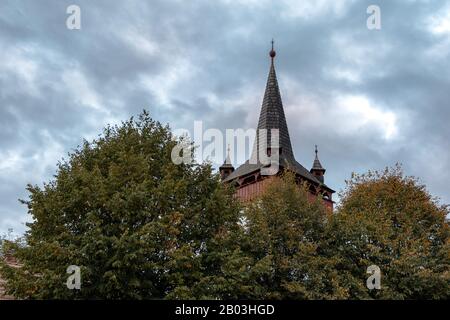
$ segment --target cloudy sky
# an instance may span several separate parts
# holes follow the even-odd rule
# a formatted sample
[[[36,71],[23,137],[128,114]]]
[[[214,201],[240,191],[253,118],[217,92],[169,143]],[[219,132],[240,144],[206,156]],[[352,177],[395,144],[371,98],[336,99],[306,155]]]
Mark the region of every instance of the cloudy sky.
[[[194,120],[202,120],[205,128],[251,128],[256,126],[269,66],[270,40],[274,37],[277,51],[276,68],[296,159],[308,168],[312,164],[314,145],[319,144],[321,163],[327,168],[326,182],[338,191],[353,171],[362,172],[401,162],[407,174],[418,176],[443,203],[450,203],[449,183],[450,139],[450,2],[439,0],[377,0],[363,1],[341,0],[210,0],[198,1],[174,0],[126,1],[110,0],[70,1],[0,0],[0,234],[12,227],[18,234],[25,230],[24,222],[28,220],[26,208],[17,201],[27,198],[26,183],[40,184],[52,178],[58,161],[85,139],[94,139],[106,124],[121,122],[147,108],[153,117],[176,128],[192,128]],[[66,28],[67,7],[73,3],[81,7],[81,30],[70,30]],[[367,6],[377,4],[381,10],[381,30],[367,30]]]

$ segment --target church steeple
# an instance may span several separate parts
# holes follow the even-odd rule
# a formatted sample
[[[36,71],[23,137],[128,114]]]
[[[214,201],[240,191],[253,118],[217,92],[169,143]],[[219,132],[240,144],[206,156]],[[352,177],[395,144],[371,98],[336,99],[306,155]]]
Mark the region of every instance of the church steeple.
[[[336,192],[324,184],[324,176],[325,170],[320,163],[316,146],[316,156],[311,170],[307,169],[295,160],[291,143],[276,74],[275,69],[275,60],[276,54],[273,41],[269,54],[270,60],[270,67],[260,113],[257,129],[257,133],[253,147],[251,158],[234,170],[229,156],[227,156],[225,162],[220,168],[220,173],[224,183],[231,183],[236,189],[236,198],[243,201],[251,201],[264,192],[266,181],[274,175],[287,170],[294,173],[297,181],[300,183],[305,183],[309,185],[309,191],[313,197],[310,198],[315,200],[318,194],[322,194],[325,206],[333,211],[332,193]],[[279,134],[279,139],[277,145],[271,145],[271,129],[277,129]],[[273,156],[274,152],[278,151],[279,157],[279,166],[272,166],[277,159],[272,157],[263,159],[261,155]],[[270,165],[267,165],[267,160],[270,160]]]
[[[316,144],[315,149],[315,158],[313,164],[313,165],[310,171],[320,182],[324,183],[324,175],[326,171],[326,169],[322,167],[322,165],[319,160],[318,155],[318,149]]]
[[[226,179],[234,170],[234,168],[231,162],[230,153],[230,146],[228,146],[227,152],[227,156],[223,165],[219,167],[219,170],[221,177],[222,180]]]
[[[274,43],[272,39],[272,48],[269,54],[271,62],[264,97],[258,123],[256,140],[253,148],[252,159],[257,159],[257,152],[267,152],[264,147],[270,149],[271,143],[271,138],[270,129],[279,129],[279,153],[281,158],[290,162],[295,162],[289,134],[281,97],[275,70],[274,60],[277,52],[274,49]],[[267,144],[265,145],[259,141],[259,133],[261,129],[267,129],[267,135],[264,140],[267,140]]]

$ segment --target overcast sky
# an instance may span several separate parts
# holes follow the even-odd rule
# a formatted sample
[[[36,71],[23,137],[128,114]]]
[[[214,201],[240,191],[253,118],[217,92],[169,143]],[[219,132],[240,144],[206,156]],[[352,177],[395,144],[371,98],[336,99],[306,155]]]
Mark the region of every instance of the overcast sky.
[[[365,1],[337,0],[267,0],[143,1],[93,0],[88,1],[0,0],[0,234],[12,227],[18,234],[25,230],[24,222],[28,221],[27,210],[17,199],[27,197],[26,183],[40,184],[52,178],[58,161],[85,139],[95,138],[106,124],[121,122],[147,108],[154,118],[175,128],[192,128],[194,120],[203,120],[205,128],[254,128],[257,122],[269,68],[270,39],[274,38],[277,53],[276,68],[292,143],[297,160],[308,168],[312,165],[315,144],[319,145],[320,160],[326,169],[326,184],[339,191],[353,171],[362,172],[402,163],[407,174],[418,176],[443,203],[450,203],[449,185],[450,137],[450,1],[377,0]],[[67,30],[67,7],[73,3],[81,7],[81,30]],[[366,9],[371,3],[381,7],[381,30],[368,30]]]

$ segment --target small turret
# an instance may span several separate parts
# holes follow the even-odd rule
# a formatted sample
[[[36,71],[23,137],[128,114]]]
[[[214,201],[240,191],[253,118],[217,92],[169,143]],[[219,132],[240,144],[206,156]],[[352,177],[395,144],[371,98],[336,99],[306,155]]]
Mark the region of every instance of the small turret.
[[[310,171],[321,183],[324,183],[324,175],[326,171],[327,170],[323,168],[319,160],[318,156],[318,152],[317,145],[315,147],[315,159],[313,163],[313,165]]]
[[[223,180],[225,179],[235,170],[231,162],[230,153],[230,146],[228,146],[227,152],[227,156],[223,165],[219,167],[219,171],[221,176],[221,180]]]

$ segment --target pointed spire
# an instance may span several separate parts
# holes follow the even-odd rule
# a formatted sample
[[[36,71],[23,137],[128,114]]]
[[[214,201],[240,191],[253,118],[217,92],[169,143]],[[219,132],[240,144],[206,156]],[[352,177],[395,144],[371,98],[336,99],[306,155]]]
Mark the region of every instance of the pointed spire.
[[[225,160],[224,165],[232,165],[230,155],[230,144],[228,144],[227,153],[227,155]]]
[[[324,169],[321,164],[318,157],[318,149],[316,144],[315,146],[315,159],[313,165],[313,169],[321,170]]]
[[[310,172],[316,176],[323,184],[324,181],[324,175],[326,171],[321,164],[319,159],[318,156],[318,148],[316,144],[315,147],[315,157],[312,168],[311,168]]]
[[[289,134],[281,97],[274,65],[274,58],[276,55],[274,48],[274,43],[272,39],[272,48],[269,54],[271,59],[271,63],[261,110],[257,129],[258,131],[252,153],[252,159],[257,159],[258,151],[263,152],[267,152],[267,150],[263,150],[264,144],[259,142],[259,130],[263,129],[267,129],[267,142],[266,147],[270,147],[271,138],[270,129],[279,129],[279,139],[280,157],[293,162],[295,161],[293,153]]]
[[[223,165],[219,167],[219,170],[222,180],[226,179],[234,170],[234,168],[231,161],[230,152],[231,152],[230,145],[228,145],[227,151],[227,155]]]

